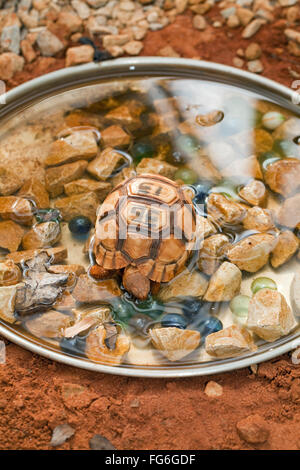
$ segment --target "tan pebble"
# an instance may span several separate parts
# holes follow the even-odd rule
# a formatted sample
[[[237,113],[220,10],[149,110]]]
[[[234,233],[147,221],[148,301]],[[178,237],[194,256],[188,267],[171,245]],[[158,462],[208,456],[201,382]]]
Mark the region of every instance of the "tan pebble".
[[[14,221],[25,225],[29,225],[32,223],[33,215],[32,206],[29,200],[22,198],[14,196],[5,196],[0,198],[0,216],[4,219],[10,219]]]
[[[260,45],[256,43],[252,43],[246,48],[245,55],[246,59],[250,61],[251,60],[259,59],[261,57],[262,51]]]
[[[230,15],[228,19],[227,20],[227,26],[231,28],[235,28],[240,26],[240,21],[237,15]]]
[[[257,348],[253,341],[252,335],[244,328],[242,328],[236,325],[231,326],[223,329],[215,333],[212,333],[207,336],[205,340],[205,349],[208,354],[214,357],[221,358],[226,358],[240,356],[240,355],[255,351]]]
[[[277,291],[269,289],[261,289],[250,300],[249,305],[247,323],[247,328],[258,336],[266,341],[272,342],[289,333],[295,326],[295,320],[292,312],[283,295]]]
[[[190,6],[190,8],[194,13],[198,14],[203,15],[206,13],[212,8],[212,4],[207,1],[207,2],[201,4],[197,4]]]
[[[245,27],[242,34],[242,38],[247,39],[248,39],[255,35],[259,30],[264,23],[265,25],[265,21],[260,19],[255,19]]]
[[[269,430],[266,421],[258,414],[248,416],[247,418],[241,420],[236,424],[237,430],[241,438],[247,442],[251,444],[256,444],[263,443],[268,440],[269,434]]]
[[[11,220],[0,221],[0,247],[5,249],[11,252],[17,251],[21,242],[23,236],[25,232],[23,228],[19,225]]]
[[[147,33],[147,28],[136,27],[132,27],[132,31],[134,36],[134,39],[138,41],[143,40]]]
[[[16,319],[14,315],[15,309],[15,301],[17,289],[17,285],[14,285],[10,286],[0,287],[0,319],[10,323],[15,323]]]
[[[106,49],[111,55],[113,57],[118,57],[123,55],[124,53],[124,51],[122,47],[120,46],[116,46],[117,45],[113,46],[107,46]]]
[[[60,210],[62,216],[65,221],[70,221],[73,217],[77,216],[82,215],[89,218],[94,224],[96,220],[96,213],[99,203],[98,197],[92,192],[88,192],[90,193],[85,193],[71,196],[59,199],[57,199],[55,203],[55,207]]]
[[[127,11],[134,11],[136,7],[135,3],[131,1],[121,1],[119,5],[120,10]]]
[[[10,195],[14,193],[20,188],[22,184],[22,180],[21,175],[17,174],[19,173],[15,171],[12,169],[6,167],[8,166],[2,165],[4,166],[0,166],[0,195],[2,196],[6,196]]]
[[[284,30],[284,33],[287,38],[288,39],[297,42],[299,45],[300,43],[300,32],[294,30],[289,28],[288,28]]]
[[[223,388],[221,385],[214,381],[209,381],[206,386],[204,392],[207,396],[211,398],[220,397],[223,393]]]
[[[26,197],[34,201],[39,209],[44,208],[49,208],[50,206],[49,196],[44,183],[40,181],[37,177],[31,177],[30,179],[26,180],[24,184],[18,192],[18,196]]]
[[[23,70],[24,64],[25,63],[24,58],[19,56],[16,54],[12,52],[6,52],[0,55],[0,79],[3,80],[8,80],[12,78],[15,74],[15,73],[20,71]]]
[[[180,55],[171,47],[173,46],[165,46],[165,47],[161,49],[158,51],[158,55],[164,57],[180,57]]]
[[[20,42],[22,43],[20,45],[23,57],[24,57],[27,63],[30,63],[34,61],[36,57],[36,53],[33,48],[30,42],[25,39],[24,40]]]
[[[81,28],[82,24],[82,20],[81,19],[77,14],[67,11],[61,11],[58,16],[57,24],[58,24],[63,31],[65,35],[65,36],[69,36],[70,34],[78,32]]]
[[[217,21],[213,22],[212,26],[215,28],[221,28],[222,26],[222,22],[220,21]]]
[[[119,34],[117,35],[108,35],[103,37],[103,44],[104,48],[110,47],[113,46],[123,46],[130,41],[131,37],[127,34]]]
[[[291,304],[296,316],[299,317],[300,315],[300,273],[296,273],[294,276],[290,289],[290,292]]]
[[[94,49],[92,46],[88,45],[81,45],[83,46],[73,47],[69,48],[66,53],[66,67],[92,62],[93,61],[94,53]]]
[[[299,6],[295,6],[288,8],[286,12],[286,17],[288,22],[292,24],[299,20],[300,16],[300,10]]]
[[[210,302],[215,302],[230,301],[233,297],[239,293],[242,279],[242,274],[239,268],[235,264],[225,261],[212,276],[209,283],[208,288],[203,299]]]
[[[130,407],[133,408],[138,408],[140,405],[140,401],[137,399],[133,399],[130,403]]]
[[[124,49],[125,53],[126,53],[130,55],[138,55],[141,51],[143,48],[143,43],[140,41],[131,41],[126,44],[125,43]]]
[[[233,60],[233,65],[236,67],[241,68],[243,67],[245,62],[244,61],[244,60],[238,57],[234,57]]]
[[[23,249],[26,250],[37,249],[51,246],[60,240],[61,236],[60,224],[53,221],[50,221],[42,223],[36,225],[24,235],[22,242]]]
[[[51,197],[56,197],[63,193],[64,189],[64,184],[68,183],[81,177],[83,174],[88,164],[85,160],[80,160],[73,163],[66,164],[59,167],[54,167],[46,169],[46,188],[49,193]]]
[[[250,10],[246,8],[238,8],[237,11],[237,16],[239,19],[242,25],[244,26],[248,25],[253,18],[254,17],[254,13]]]
[[[279,0],[279,2],[280,6],[285,7],[289,7],[294,5],[298,3],[298,0]]]
[[[297,251],[299,247],[299,240],[296,236],[292,231],[287,230],[280,233],[277,239],[277,243],[271,255],[271,263],[274,268],[276,268],[282,265],[288,261]]]

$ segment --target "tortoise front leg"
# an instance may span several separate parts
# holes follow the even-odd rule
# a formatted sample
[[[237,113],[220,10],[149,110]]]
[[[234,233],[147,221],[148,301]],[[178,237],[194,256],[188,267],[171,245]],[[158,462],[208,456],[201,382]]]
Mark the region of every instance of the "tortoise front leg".
[[[150,280],[145,276],[139,272],[135,266],[129,266],[124,270],[123,277],[123,284],[126,290],[132,294],[139,299],[144,300],[147,298],[150,291]]]

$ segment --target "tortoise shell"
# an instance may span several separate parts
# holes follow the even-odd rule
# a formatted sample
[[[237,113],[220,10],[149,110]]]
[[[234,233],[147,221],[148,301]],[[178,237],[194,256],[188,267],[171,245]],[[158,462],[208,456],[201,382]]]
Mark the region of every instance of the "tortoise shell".
[[[131,265],[136,266],[140,272],[152,281],[161,282],[167,282],[171,280],[185,263],[195,242],[196,222],[196,214],[190,199],[176,183],[164,177],[157,175],[144,174],[137,177],[133,177],[118,185],[107,197],[98,211],[95,232],[94,251],[97,263],[105,269],[119,269]]]

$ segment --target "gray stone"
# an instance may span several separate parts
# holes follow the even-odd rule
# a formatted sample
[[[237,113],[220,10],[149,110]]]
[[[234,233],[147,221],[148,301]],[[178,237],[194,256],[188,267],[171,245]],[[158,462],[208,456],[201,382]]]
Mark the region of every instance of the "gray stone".
[[[38,34],[37,40],[37,44],[43,56],[53,56],[59,52],[64,48],[64,44],[60,41],[60,39],[49,31],[50,30],[45,29]]]
[[[17,24],[12,24],[14,25],[7,26],[3,28],[1,35],[1,48],[3,52],[12,52],[16,54],[19,54],[20,50],[20,26]]]

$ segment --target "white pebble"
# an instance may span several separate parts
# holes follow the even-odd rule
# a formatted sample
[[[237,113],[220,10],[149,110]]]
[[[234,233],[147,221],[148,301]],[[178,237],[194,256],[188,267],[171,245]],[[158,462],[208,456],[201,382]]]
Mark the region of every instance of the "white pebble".
[[[0,340],[0,364],[5,364],[6,362],[6,347],[4,341]]]
[[[282,124],[285,119],[283,115],[282,114],[278,112],[274,112],[270,111],[270,112],[265,113],[262,118],[262,122],[263,126],[267,129],[272,130],[276,129],[278,126]]]

